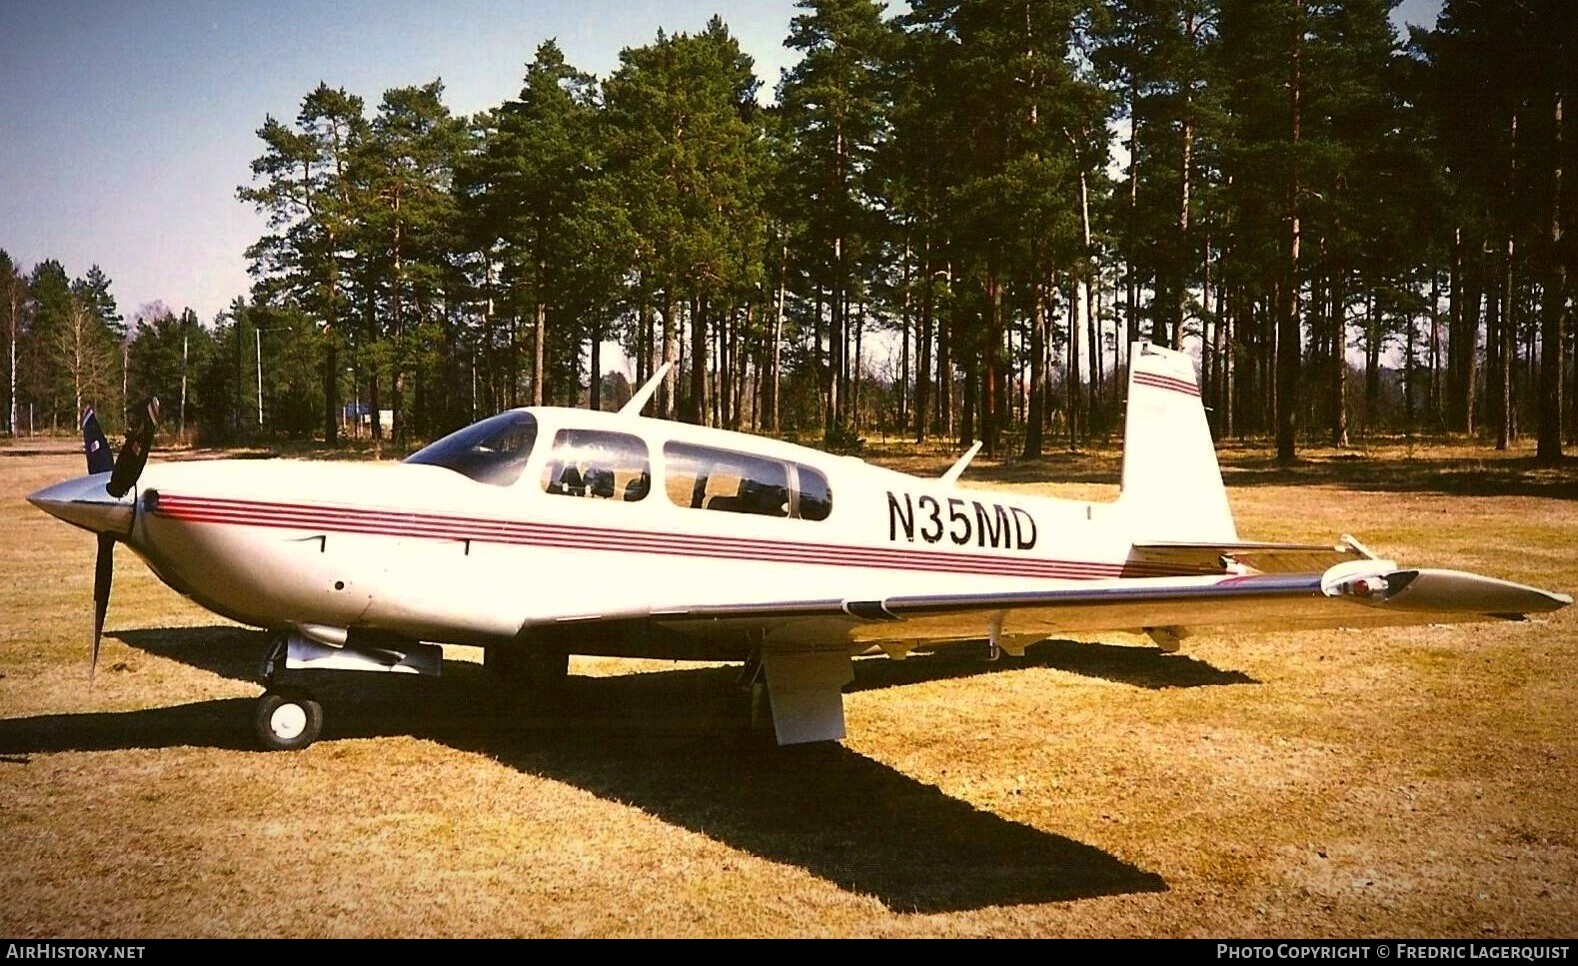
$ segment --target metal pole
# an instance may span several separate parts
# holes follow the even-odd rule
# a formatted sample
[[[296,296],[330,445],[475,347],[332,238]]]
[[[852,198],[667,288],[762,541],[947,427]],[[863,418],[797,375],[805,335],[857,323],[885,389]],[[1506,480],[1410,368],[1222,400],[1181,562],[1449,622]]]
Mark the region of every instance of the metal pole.
[[[261,327],[255,327],[255,331],[257,387],[257,425],[261,431],[263,423],[263,403],[261,369]]]
[[[185,429],[186,411],[188,359],[188,343],[189,329],[186,317],[183,313],[182,320],[183,350],[182,359],[182,367],[180,413],[180,439],[184,445],[186,438]]]
[[[10,390],[9,427],[12,437],[19,436],[17,397],[16,355],[16,342],[17,338],[16,323],[16,312],[13,305],[11,318],[10,367]]]

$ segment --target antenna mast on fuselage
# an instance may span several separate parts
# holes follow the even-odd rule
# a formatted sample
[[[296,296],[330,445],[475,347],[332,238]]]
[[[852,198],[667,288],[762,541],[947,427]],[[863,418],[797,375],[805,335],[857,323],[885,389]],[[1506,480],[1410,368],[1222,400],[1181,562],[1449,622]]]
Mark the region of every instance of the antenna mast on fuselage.
[[[632,396],[628,402],[618,411],[620,416],[639,416],[673,366],[673,362],[664,362],[654,373]]]

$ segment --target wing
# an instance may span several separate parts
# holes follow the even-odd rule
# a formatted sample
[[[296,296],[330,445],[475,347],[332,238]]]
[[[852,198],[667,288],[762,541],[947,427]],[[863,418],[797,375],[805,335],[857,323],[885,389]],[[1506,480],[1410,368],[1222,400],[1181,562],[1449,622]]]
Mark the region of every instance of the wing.
[[[1108,580],[1055,589],[837,600],[829,599],[654,609],[644,614],[602,614],[549,622],[522,629],[524,634],[580,652],[588,640],[607,641],[604,653],[728,659],[760,654],[780,744],[843,737],[840,689],[853,678],[850,655],[879,648],[893,657],[951,641],[988,639],[1015,654],[1031,643],[1059,634],[1110,631],[1146,632],[1168,650],[1182,637],[1212,629],[1287,630],[1523,619],[1526,615],[1553,611],[1572,603],[1569,596],[1461,571],[1397,568],[1393,562],[1368,558],[1340,563],[1314,573],[1261,573],[1199,577]]]
[[[1321,572],[1099,581],[1059,589],[857,599],[789,601],[762,604],[656,609],[644,618],[653,625],[692,636],[715,639],[756,635],[765,647],[863,647],[890,642],[940,642],[994,637],[1038,640],[1061,633],[1166,629],[1180,637],[1210,629],[1290,629],[1381,626],[1514,619],[1558,609],[1572,602],[1569,596],[1488,577],[1451,570],[1401,569],[1385,560],[1359,560],[1333,566]]]

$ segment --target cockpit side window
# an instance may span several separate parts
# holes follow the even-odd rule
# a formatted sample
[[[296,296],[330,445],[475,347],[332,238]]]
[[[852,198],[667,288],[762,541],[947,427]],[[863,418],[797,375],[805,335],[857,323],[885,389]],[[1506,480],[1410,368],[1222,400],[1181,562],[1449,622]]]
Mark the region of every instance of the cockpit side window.
[[[529,412],[511,411],[481,421],[442,438],[406,458],[407,463],[441,466],[483,483],[499,486],[511,486],[519,477],[532,451],[537,435],[537,422]]]
[[[650,490],[651,477],[649,452],[644,441],[633,435],[595,430],[563,429],[556,434],[552,451],[543,475],[543,486],[546,493],[633,502],[643,499]]]

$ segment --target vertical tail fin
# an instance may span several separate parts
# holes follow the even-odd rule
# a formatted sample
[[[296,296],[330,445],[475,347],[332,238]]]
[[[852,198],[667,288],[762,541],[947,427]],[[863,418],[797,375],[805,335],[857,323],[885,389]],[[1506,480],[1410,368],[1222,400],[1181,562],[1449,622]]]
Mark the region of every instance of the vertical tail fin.
[[[1191,358],[1187,354],[1145,343],[1135,343],[1131,349],[1122,484],[1117,507],[1136,540],[1180,542],[1237,542],[1237,536]]]

